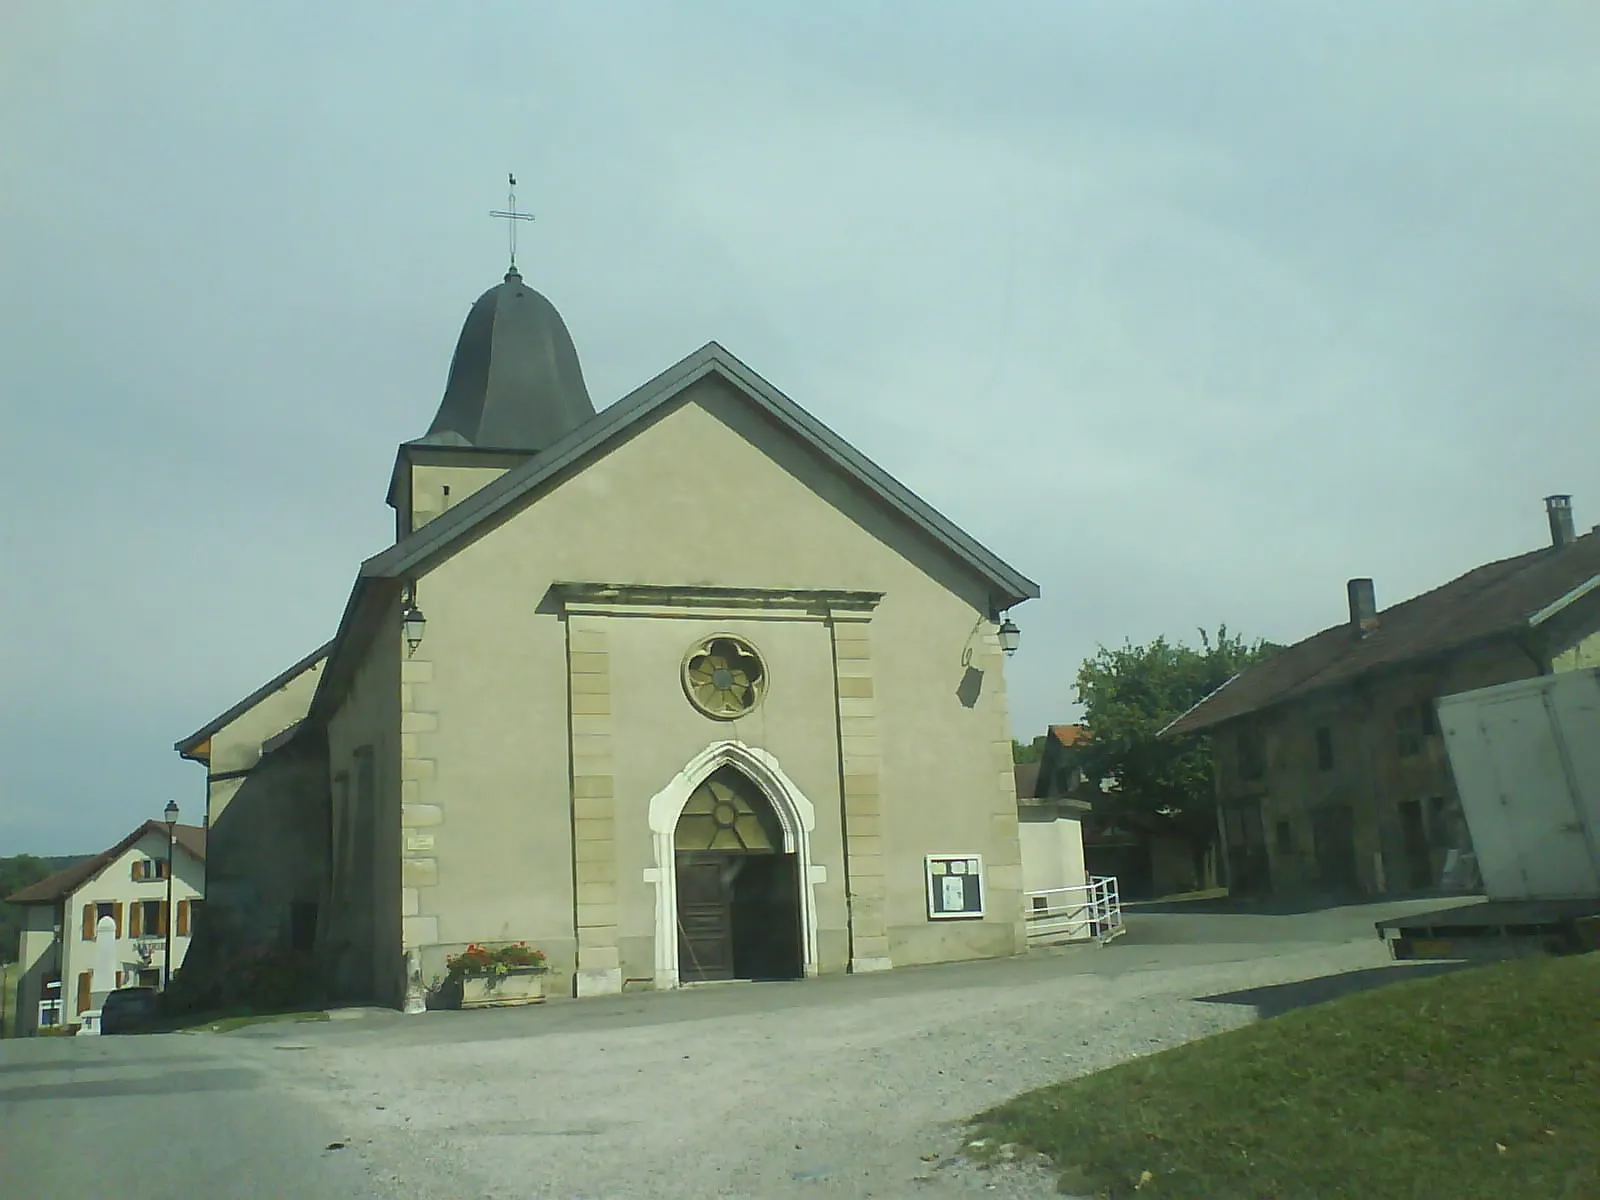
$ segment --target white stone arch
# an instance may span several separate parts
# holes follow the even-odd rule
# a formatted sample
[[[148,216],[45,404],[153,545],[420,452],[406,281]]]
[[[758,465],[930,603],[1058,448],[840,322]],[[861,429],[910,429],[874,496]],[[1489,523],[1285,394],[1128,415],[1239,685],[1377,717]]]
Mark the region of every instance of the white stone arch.
[[[649,803],[648,818],[653,840],[655,867],[645,869],[645,880],[656,886],[655,984],[658,989],[678,988],[678,908],[676,878],[675,833],[678,820],[691,794],[708,776],[727,764],[745,773],[763,791],[781,826],[785,852],[796,857],[801,927],[802,968],[807,977],[817,974],[817,931],[814,886],[824,881],[823,870],[811,861],[811,837],[815,828],[815,807],[783,770],[773,754],[733,739],[715,742],[696,755]]]

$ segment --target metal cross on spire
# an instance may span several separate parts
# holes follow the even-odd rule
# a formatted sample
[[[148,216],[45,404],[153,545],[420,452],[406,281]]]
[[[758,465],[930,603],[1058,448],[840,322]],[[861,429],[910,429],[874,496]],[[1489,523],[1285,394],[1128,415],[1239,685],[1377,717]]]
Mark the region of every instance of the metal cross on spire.
[[[508,223],[508,231],[510,266],[511,272],[516,270],[517,222],[534,220],[533,214],[519,212],[517,208],[516,189],[517,183],[514,174],[508,174],[509,189],[508,202],[508,209],[504,211],[494,210],[490,215],[495,218],[506,219]]]

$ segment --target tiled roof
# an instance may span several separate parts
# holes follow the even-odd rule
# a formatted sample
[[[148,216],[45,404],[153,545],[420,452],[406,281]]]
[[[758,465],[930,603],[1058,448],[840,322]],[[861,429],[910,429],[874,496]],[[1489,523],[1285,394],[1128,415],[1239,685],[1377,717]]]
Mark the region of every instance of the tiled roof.
[[[1049,734],[1064,746],[1070,746],[1087,737],[1089,732],[1087,727],[1081,724],[1049,725]]]
[[[120,856],[147,834],[152,833],[165,837],[166,827],[163,821],[149,820],[116,845],[6,897],[7,902],[22,904],[52,903],[62,900]],[[203,861],[205,857],[206,830],[200,826],[175,825],[174,836],[177,844],[194,857]]]
[[[1600,577],[1600,533],[1590,532],[1559,549],[1545,548],[1476,568],[1444,585],[1378,613],[1377,627],[1359,639],[1346,621],[1284,649],[1235,677],[1168,726],[1164,735],[1191,734],[1332,686],[1346,684],[1371,673],[1523,628],[1544,609]]]

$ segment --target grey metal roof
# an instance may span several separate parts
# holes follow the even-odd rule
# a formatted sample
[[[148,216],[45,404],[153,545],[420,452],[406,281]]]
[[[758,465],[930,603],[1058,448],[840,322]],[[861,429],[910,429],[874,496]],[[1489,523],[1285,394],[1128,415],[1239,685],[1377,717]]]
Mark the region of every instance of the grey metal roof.
[[[989,584],[998,611],[1039,595],[1039,586],[1000,559],[717,343],[712,341],[606,409],[523,464],[512,469],[361,566],[334,642],[335,650],[312,703],[311,720],[321,716],[347,670],[342,655],[349,631],[389,603],[400,581],[450,553],[481,526],[593,454],[706,377],[717,374],[745,397]]]
[[[263,699],[284,686],[314,664],[329,655],[336,643],[330,640],[258,688],[227,710],[187,737],[175,742],[174,749],[180,754],[186,756],[207,739],[252,708]]]
[[[562,318],[547,298],[526,284],[513,266],[501,283],[489,289],[472,305],[459,336],[441,405],[422,443],[455,446],[469,445],[533,451],[543,450],[595,415],[573,341]]]
[[[608,408],[523,465],[512,470],[389,549],[364,562],[362,576],[394,577],[406,573],[448,548],[478,526],[669,402],[695,382],[715,372],[736,387],[738,391],[934,540],[996,589],[995,603],[1002,609],[1039,595],[1038,585],[1009,566],[717,343],[711,342]]]

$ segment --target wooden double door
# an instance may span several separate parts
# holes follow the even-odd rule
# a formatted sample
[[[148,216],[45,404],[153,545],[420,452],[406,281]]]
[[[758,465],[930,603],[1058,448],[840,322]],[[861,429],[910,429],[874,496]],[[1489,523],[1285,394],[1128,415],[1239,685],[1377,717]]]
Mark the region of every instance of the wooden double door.
[[[790,979],[803,975],[798,878],[794,854],[725,851],[680,851],[676,853],[679,978],[685,982],[737,979]]]

